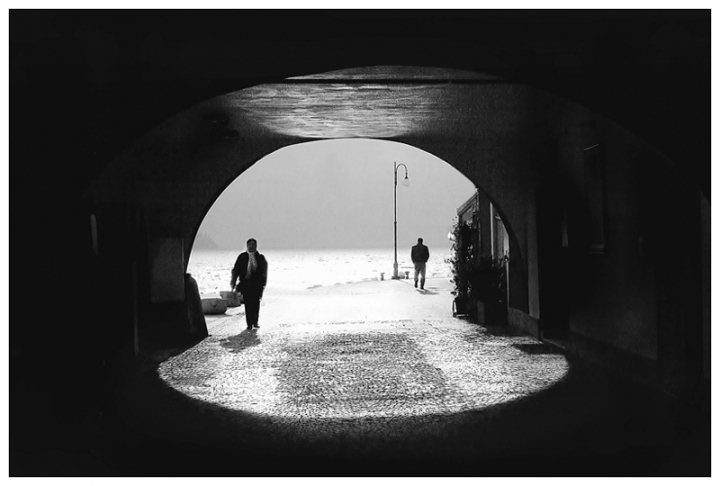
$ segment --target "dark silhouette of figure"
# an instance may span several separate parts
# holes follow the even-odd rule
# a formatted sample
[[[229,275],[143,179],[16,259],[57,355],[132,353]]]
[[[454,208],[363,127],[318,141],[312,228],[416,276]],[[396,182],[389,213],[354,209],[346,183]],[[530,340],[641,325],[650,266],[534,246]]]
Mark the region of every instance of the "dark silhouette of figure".
[[[189,322],[194,334],[199,338],[204,338],[208,336],[208,333],[206,321],[204,317],[200,295],[197,282],[190,273],[185,273],[185,300],[188,311]]]
[[[429,258],[429,248],[423,244],[423,239],[419,237],[417,245],[413,246],[411,252],[411,259],[414,265],[414,285],[416,289],[418,286],[418,277],[420,274],[420,288],[424,289],[425,278],[426,274],[426,263]]]
[[[267,272],[268,266],[265,257],[257,251],[257,241],[252,238],[247,241],[247,251],[241,253],[238,257],[232,270],[231,289],[240,292],[243,296],[245,307],[247,329],[259,328],[259,312],[260,304],[267,281]]]

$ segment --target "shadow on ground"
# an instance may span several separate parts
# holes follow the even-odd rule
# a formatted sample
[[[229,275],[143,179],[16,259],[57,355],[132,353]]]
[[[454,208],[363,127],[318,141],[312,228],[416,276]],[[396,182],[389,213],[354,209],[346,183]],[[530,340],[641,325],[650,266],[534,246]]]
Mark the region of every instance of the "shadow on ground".
[[[220,345],[233,353],[238,353],[250,347],[259,345],[261,341],[256,331],[247,329],[239,334],[231,337],[220,340]]]
[[[418,291],[420,294],[427,295],[437,295],[440,293],[429,289],[418,289]]]

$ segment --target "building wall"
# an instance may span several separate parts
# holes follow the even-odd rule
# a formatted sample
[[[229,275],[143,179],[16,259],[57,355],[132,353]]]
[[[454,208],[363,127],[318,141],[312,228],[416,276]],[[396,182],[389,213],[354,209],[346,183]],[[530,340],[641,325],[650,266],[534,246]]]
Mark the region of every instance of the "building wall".
[[[538,176],[534,167],[534,147],[550,139],[557,149],[551,176],[562,196],[567,216],[567,269],[564,301],[568,304],[568,326],[570,332],[646,358],[658,359],[658,331],[657,296],[655,286],[657,266],[643,251],[642,213],[663,211],[641,201],[643,185],[657,183],[652,173],[655,167],[667,167],[668,162],[643,142],[616,124],[572,103],[540,95],[527,105],[528,119],[540,120],[535,130],[525,132],[512,147],[506,145],[501,151],[493,152],[484,147],[468,159],[467,166],[456,162],[463,154],[445,152],[443,158],[457,167],[487,193],[503,216],[503,221],[519,245],[524,268],[526,289],[524,307],[512,299],[510,306],[542,321],[543,309],[538,287],[536,211],[532,195]],[[591,252],[585,149],[599,144],[601,148],[603,189],[602,195],[604,251],[598,255]],[[519,286],[518,279],[511,279],[511,291]]]
[[[705,377],[709,378],[711,369],[710,352],[711,340],[711,295],[710,291],[711,285],[711,223],[710,202],[701,195],[700,200],[702,224],[702,276],[703,328],[703,373]]]
[[[673,189],[683,181],[657,175],[672,170],[670,162],[642,141],[613,122],[572,103],[548,99],[547,103],[538,101],[534,106],[545,106],[547,110],[540,130],[527,133],[527,141],[494,155],[503,161],[505,174],[526,172],[533,173],[528,184],[523,185],[523,177],[498,179],[499,170],[485,168],[487,152],[475,154],[476,163],[463,168],[465,173],[493,199],[519,244],[526,271],[527,308],[521,310],[531,317],[543,320],[543,306],[538,290],[536,208],[531,194],[541,176],[537,172],[548,171],[562,197],[566,220],[567,270],[564,289],[568,315],[568,330],[572,333],[644,358],[658,360],[661,355],[659,337],[664,329],[671,329],[681,324],[675,319],[658,313],[663,301],[680,298],[666,291],[660,296],[657,290],[658,277],[677,270],[679,266],[665,250],[662,257],[652,250],[652,241],[667,241],[666,233],[687,232],[682,213],[671,204],[657,204],[658,196],[670,201],[685,194]],[[602,228],[604,248],[600,253],[591,251],[593,230],[587,198],[597,195],[591,192],[585,148],[599,146],[602,171]],[[557,148],[550,156],[552,168],[535,166],[534,146],[548,141]],[[672,304],[675,311],[688,306],[684,304]],[[671,333],[668,343],[674,343],[677,337]],[[662,231],[649,221],[661,222]],[[447,154],[449,162],[460,154]],[[649,194],[646,186],[655,186]],[[510,286],[518,286],[517,278]],[[703,354],[709,356],[709,346]],[[511,308],[519,308],[511,301]]]
[[[467,200],[463,205],[459,207],[457,212],[458,218],[458,223],[464,223],[469,224],[472,220],[473,216],[478,209],[478,198],[477,194],[475,194]]]
[[[568,250],[570,261],[568,279],[569,326],[572,332],[600,341],[648,358],[657,358],[657,320],[654,270],[651,262],[642,252],[640,226],[641,213],[640,189],[652,176],[652,172],[643,173],[654,165],[663,165],[664,161],[650,152],[649,148],[611,122],[581,110],[560,113],[557,128],[560,165],[568,185],[567,211],[568,217]],[[602,253],[592,253],[590,240],[593,233],[588,208],[589,188],[586,178],[584,149],[600,143],[603,174],[603,219],[604,249]]]

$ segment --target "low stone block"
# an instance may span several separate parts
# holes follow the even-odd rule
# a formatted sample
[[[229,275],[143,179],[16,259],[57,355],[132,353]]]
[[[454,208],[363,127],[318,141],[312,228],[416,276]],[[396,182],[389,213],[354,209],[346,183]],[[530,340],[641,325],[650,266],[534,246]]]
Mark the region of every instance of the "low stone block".
[[[203,298],[201,302],[202,304],[203,314],[223,314],[227,311],[228,305],[228,300],[221,298]]]

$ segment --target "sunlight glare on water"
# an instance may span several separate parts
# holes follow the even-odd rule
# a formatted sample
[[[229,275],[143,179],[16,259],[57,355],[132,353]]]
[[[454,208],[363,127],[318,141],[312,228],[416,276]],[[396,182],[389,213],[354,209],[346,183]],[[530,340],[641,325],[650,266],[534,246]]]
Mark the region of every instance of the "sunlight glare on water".
[[[379,280],[384,272],[384,279],[390,279],[393,271],[394,249],[384,249],[278,250],[262,250],[268,261],[268,288],[302,290],[319,286],[326,286],[344,283]],[[196,279],[201,295],[216,294],[220,291],[229,289],[232,268],[240,251],[216,250],[193,250],[188,266],[188,272]],[[451,273],[450,265],[444,261],[452,255],[449,249],[432,251],[427,267],[427,278],[450,277]],[[398,253],[399,272],[412,272],[413,267],[408,255]]]

